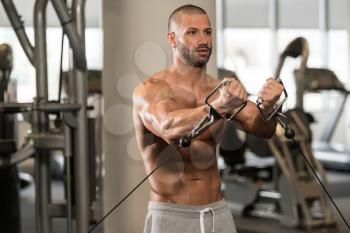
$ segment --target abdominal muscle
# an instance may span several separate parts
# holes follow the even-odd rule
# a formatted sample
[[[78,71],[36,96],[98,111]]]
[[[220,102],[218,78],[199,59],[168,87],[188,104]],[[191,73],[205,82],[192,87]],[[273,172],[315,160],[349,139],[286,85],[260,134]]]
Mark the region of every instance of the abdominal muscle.
[[[220,178],[217,165],[214,143],[195,140],[190,147],[179,151],[175,147],[171,147],[164,145],[153,145],[151,149],[144,151],[143,156],[146,156],[145,165],[147,173],[151,171],[163,157],[170,156],[164,163],[149,179],[151,190],[150,200],[153,201],[189,205],[203,205],[215,202],[222,199],[220,192]]]

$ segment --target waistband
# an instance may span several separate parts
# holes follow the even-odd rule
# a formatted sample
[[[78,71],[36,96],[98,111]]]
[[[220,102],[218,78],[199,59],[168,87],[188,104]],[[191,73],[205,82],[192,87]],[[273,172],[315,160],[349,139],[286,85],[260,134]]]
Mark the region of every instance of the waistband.
[[[187,205],[168,203],[150,201],[148,205],[148,208],[149,212],[165,212],[175,214],[192,214],[194,218],[199,218],[198,212],[199,213],[205,209],[211,209],[217,213],[224,211],[227,209],[227,204],[225,200],[224,199],[217,202],[212,203],[204,205]]]

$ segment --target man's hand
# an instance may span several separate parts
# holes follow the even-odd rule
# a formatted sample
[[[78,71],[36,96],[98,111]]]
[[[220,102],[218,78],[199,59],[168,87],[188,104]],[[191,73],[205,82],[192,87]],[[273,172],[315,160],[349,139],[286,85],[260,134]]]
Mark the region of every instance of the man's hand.
[[[219,89],[219,94],[218,98],[214,100],[211,104],[219,113],[223,114],[232,112],[234,109],[239,107],[243,104],[248,101],[248,96],[246,91],[242,84],[237,80],[233,78],[224,78],[222,82],[227,82],[227,84],[223,86]]]
[[[277,80],[272,78],[268,78],[263,86],[259,92],[258,95],[262,100],[261,108],[265,110],[269,113],[273,111],[275,103],[277,102],[284,89],[283,85]]]

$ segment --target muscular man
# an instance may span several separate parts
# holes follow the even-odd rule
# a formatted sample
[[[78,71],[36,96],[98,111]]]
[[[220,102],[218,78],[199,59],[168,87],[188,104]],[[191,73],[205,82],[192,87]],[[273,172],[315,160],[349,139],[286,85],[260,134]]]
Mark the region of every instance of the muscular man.
[[[190,146],[185,148],[179,148],[178,143],[181,137],[188,134],[208,112],[207,107],[204,102],[206,96],[220,83],[206,73],[206,65],[210,57],[212,48],[212,30],[207,13],[201,8],[191,5],[185,5],[175,10],[169,18],[167,38],[173,50],[173,64],[168,68],[153,75],[136,87],[133,98],[134,106],[134,121],[138,145],[142,155],[147,174],[158,165],[165,157],[169,156],[165,163],[149,178],[151,190],[148,214],[146,220],[144,232],[149,233],[217,232],[226,233],[236,232],[232,216],[220,192],[220,179],[216,156],[216,146],[224,125],[224,120],[217,120],[209,129],[193,140]],[[224,78],[230,81],[213,99],[210,103],[221,113],[230,113],[246,102],[245,107],[237,115],[234,120],[239,123],[245,131],[267,138],[274,135],[276,124],[272,122],[265,124],[255,104],[247,100],[247,94],[243,86],[236,79]],[[266,111],[270,111],[284,89],[278,82],[269,78],[258,94],[264,99],[263,106]]]

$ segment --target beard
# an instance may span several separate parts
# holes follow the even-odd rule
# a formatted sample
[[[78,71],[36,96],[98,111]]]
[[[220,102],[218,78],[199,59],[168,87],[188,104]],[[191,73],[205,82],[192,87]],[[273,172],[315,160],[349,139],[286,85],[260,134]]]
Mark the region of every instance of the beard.
[[[187,47],[179,41],[178,40],[178,45],[179,53],[181,57],[184,61],[187,64],[191,65],[195,67],[200,68],[206,65],[208,62],[211,55],[212,48],[207,46],[208,45],[201,45],[197,47],[193,48],[189,48]],[[203,57],[198,57],[200,56],[196,55],[196,51],[200,49],[208,49],[208,53],[207,56]]]

